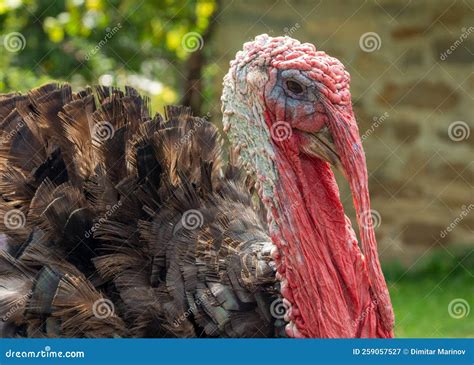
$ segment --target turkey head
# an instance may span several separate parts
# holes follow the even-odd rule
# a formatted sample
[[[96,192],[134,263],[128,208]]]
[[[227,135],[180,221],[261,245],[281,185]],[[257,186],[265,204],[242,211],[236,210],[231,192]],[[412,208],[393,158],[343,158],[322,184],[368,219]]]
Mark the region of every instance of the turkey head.
[[[393,315],[388,292],[378,259],[373,225],[371,219],[365,158],[355,118],[352,109],[349,88],[350,76],[339,61],[307,43],[303,44],[289,37],[273,38],[262,34],[244,45],[243,51],[238,52],[224,80],[223,103],[224,127],[232,143],[239,152],[242,164],[258,180],[258,194],[267,209],[271,237],[274,245],[273,255],[277,268],[277,277],[281,282],[281,293],[288,306],[287,334],[292,337],[392,337]],[[349,182],[357,215],[361,245],[360,249],[350,221],[345,215],[331,165],[342,170]]]

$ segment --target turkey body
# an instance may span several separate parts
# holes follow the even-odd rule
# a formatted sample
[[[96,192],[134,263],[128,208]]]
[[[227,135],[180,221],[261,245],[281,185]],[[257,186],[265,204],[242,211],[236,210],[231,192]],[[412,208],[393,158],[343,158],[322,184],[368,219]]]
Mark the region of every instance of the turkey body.
[[[74,93],[69,85],[49,84],[24,94],[0,95],[1,144],[0,149],[0,220],[3,232],[8,238],[9,251],[0,251],[0,314],[4,323],[2,336],[27,337],[271,337],[283,334],[284,320],[270,310],[280,299],[271,252],[273,247],[265,223],[265,210],[254,198],[253,181],[238,171],[233,153],[225,164],[218,132],[206,119],[194,117],[185,107],[168,107],[164,116],[150,116],[146,100],[131,88],[120,90],[103,86]]]

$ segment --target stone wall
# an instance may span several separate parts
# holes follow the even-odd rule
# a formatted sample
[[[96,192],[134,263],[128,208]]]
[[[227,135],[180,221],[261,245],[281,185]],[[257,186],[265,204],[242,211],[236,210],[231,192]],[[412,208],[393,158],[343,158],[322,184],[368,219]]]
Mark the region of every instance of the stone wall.
[[[408,1],[378,0],[373,2],[337,1],[246,1],[224,1],[213,43],[215,49],[216,89],[220,90],[220,84],[229,62],[244,43],[260,33],[275,35],[287,34],[302,41],[308,41],[341,60],[352,75],[352,90],[353,102],[367,156],[374,218],[381,253],[384,258],[399,257],[409,261],[435,248],[444,248],[449,255],[456,245],[472,245],[474,241],[474,196],[473,192],[474,172],[473,70],[474,44],[473,1],[434,1],[428,0]],[[350,215],[354,215],[347,187],[341,180],[341,193]],[[216,97],[214,115],[219,115],[219,102]]]

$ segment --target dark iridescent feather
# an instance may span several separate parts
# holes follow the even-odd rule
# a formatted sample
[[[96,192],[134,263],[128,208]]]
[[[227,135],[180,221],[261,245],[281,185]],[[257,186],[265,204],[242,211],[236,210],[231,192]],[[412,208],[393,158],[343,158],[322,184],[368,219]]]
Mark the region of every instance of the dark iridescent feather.
[[[0,315],[4,316],[13,304],[25,298],[20,314],[5,321],[12,324],[4,335],[40,337],[274,337],[279,330],[269,312],[270,303],[276,298],[274,272],[270,252],[270,242],[260,209],[254,209],[252,182],[241,176],[234,160],[230,166],[224,163],[221,143],[216,128],[206,120],[192,116],[188,108],[172,106],[166,108],[165,117],[149,115],[148,101],[128,86],[124,92],[114,88],[100,87],[73,93],[69,85],[48,84],[25,95],[0,95],[0,132],[5,141],[0,148],[0,219],[14,209],[23,213],[24,219],[19,229],[3,226],[16,257],[3,253],[0,259],[0,279],[7,289],[22,282],[16,291],[0,290]],[[113,132],[108,138],[100,139],[94,134],[98,124],[107,122]],[[111,306],[113,313],[105,317],[95,312],[99,302]]]

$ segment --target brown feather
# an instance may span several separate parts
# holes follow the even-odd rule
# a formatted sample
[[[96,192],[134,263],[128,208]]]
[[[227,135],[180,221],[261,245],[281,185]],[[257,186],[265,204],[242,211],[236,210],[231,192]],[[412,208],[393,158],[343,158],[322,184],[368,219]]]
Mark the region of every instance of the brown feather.
[[[235,153],[230,152],[231,164],[225,165],[221,140],[216,128],[205,119],[192,116],[189,107],[167,106],[164,119],[159,113],[150,118],[149,101],[132,88],[121,90],[102,86],[73,93],[69,85],[49,84],[23,95],[0,96],[0,136],[9,140],[0,147],[0,222],[10,209],[19,209],[25,218],[22,228],[4,230],[11,244],[16,246],[16,259],[10,258],[12,269],[0,271],[0,281],[8,288],[19,286],[14,290],[0,291],[0,313],[17,304],[25,294],[31,292],[14,321],[16,325],[25,324],[29,337],[110,337],[114,336],[157,337],[254,337],[275,335],[274,320],[267,311],[276,294],[274,270],[270,255],[269,239],[263,218],[265,211],[252,199],[254,180],[241,174]],[[105,319],[94,314],[94,303],[112,304],[115,313]],[[105,138],[98,138],[97,129],[105,123],[112,132]],[[190,213],[195,215],[197,225],[190,230],[185,220]]]

